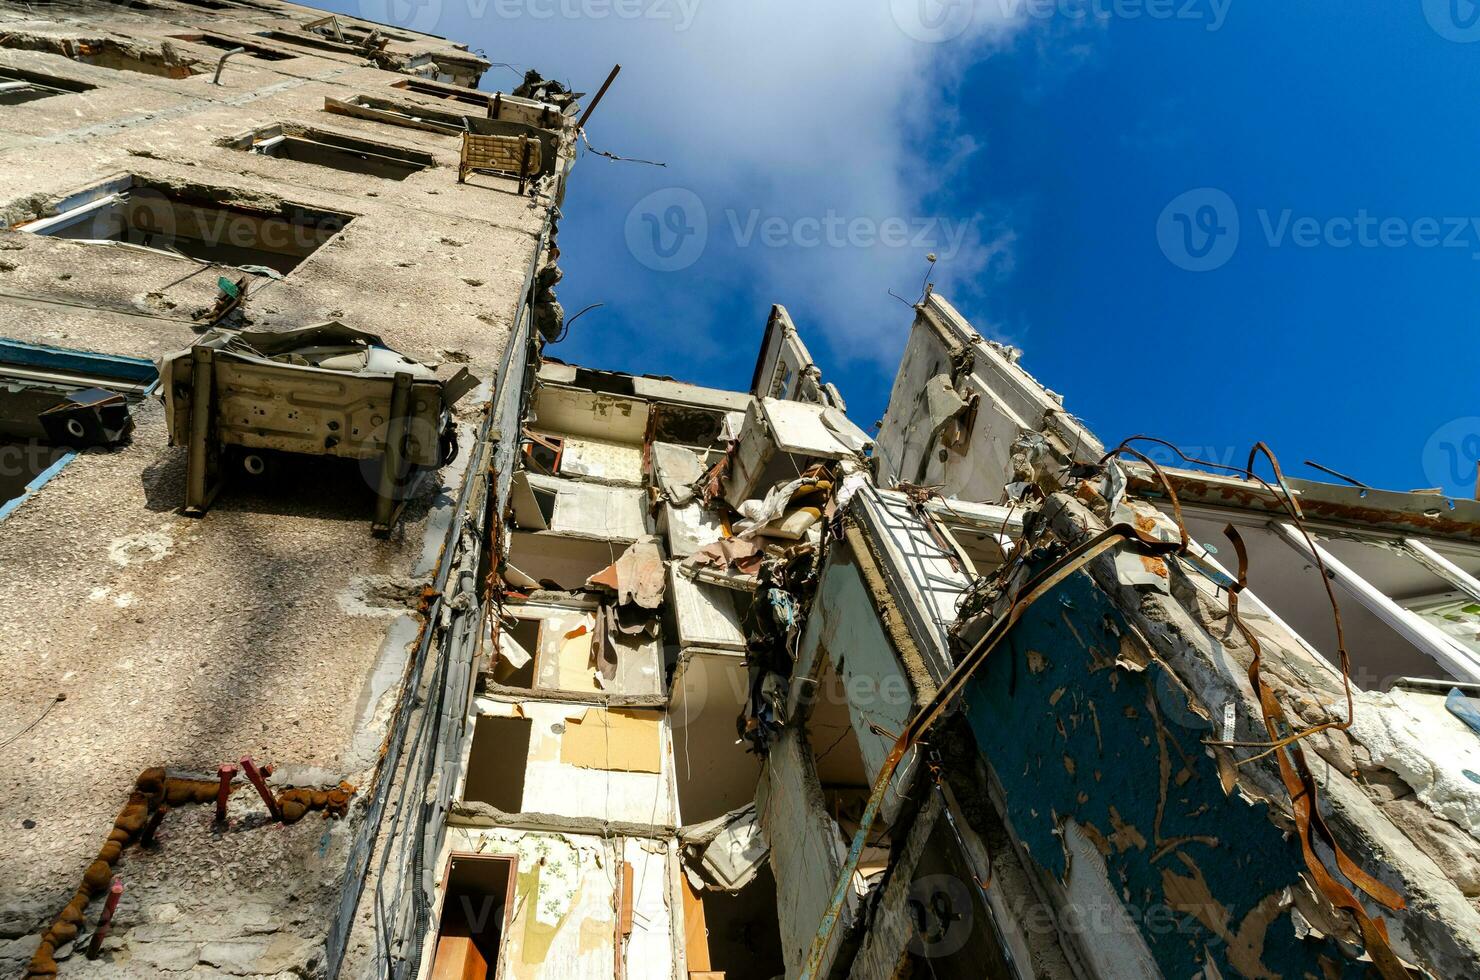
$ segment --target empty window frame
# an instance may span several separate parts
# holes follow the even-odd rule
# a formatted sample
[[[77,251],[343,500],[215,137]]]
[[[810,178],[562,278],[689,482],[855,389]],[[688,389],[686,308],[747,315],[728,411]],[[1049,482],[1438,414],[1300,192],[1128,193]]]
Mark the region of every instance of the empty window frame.
[[[448,135],[459,136],[470,128],[466,115],[363,95],[357,95],[347,100],[325,97],[325,111],[383,123]]]
[[[12,67],[0,66],[0,105],[15,105],[53,96],[83,92],[95,89],[93,85],[73,80]]]
[[[1401,677],[1468,680],[1480,678],[1480,651],[1468,642],[1480,629],[1480,623],[1468,610],[1480,589],[1471,575],[1480,569],[1480,548],[1344,530],[1310,530],[1315,551],[1294,525],[1239,517],[1234,518],[1248,554],[1251,616],[1274,619],[1337,670],[1339,659],[1332,611],[1318,570],[1317,553],[1326,567],[1340,608],[1354,687],[1366,690],[1386,690]],[[1188,531],[1228,573],[1235,558],[1222,529],[1230,521],[1227,512],[1207,510],[1183,513]]]
[[[13,34],[0,36],[0,47],[43,51],[61,55],[79,63],[115,70],[128,71],[179,80],[201,73],[205,69],[199,60],[183,56],[162,46],[155,50],[136,43],[125,44],[110,38],[65,38],[39,37],[32,35]]]
[[[398,181],[436,164],[429,153],[393,145],[374,142],[332,132],[286,124],[280,124],[259,129],[227,144],[231,148],[281,159],[288,159],[354,173]]]
[[[256,32],[257,36],[288,44],[322,51],[354,55],[364,54],[363,49],[350,44],[335,41],[311,32],[296,33],[278,30],[266,30]]]
[[[183,195],[175,189],[143,183],[132,175],[84,191],[62,202],[57,215],[21,225],[17,230],[78,240],[120,242],[184,256],[205,262],[238,266],[261,266],[286,274],[347,225],[353,216],[284,203],[276,212],[221,203],[221,199],[229,199],[230,191],[221,191],[219,200]]]
[[[114,446],[126,442],[131,429],[130,406],[144,397],[158,376],[151,361],[69,350],[0,339],[0,519],[4,518],[64,466],[81,448]]]
[[[249,56],[262,60],[273,61],[289,60],[297,56],[290,53],[245,41],[219,35],[208,34],[185,34],[171,35],[176,39],[206,46],[229,52],[241,48]]]
[[[460,102],[486,109],[491,105],[493,96],[476,90],[418,79],[411,78],[391,83],[392,87],[416,93]]]

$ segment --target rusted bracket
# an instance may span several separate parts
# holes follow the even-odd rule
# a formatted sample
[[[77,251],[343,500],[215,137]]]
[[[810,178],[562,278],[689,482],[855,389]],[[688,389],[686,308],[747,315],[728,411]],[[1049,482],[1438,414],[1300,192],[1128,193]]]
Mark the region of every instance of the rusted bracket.
[[[384,537],[389,534],[405,503],[405,495],[397,488],[402,477],[412,381],[411,374],[399,371],[394,375],[385,450],[377,488],[376,510],[372,530],[375,535]]]
[[[190,406],[190,433],[187,454],[187,475],[184,513],[191,516],[202,516],[208,509],[220,488],[218,459],[219,447],[215,440],[213,421],[214,367],[212,348],[197,345],[192,352],[192,390]]]

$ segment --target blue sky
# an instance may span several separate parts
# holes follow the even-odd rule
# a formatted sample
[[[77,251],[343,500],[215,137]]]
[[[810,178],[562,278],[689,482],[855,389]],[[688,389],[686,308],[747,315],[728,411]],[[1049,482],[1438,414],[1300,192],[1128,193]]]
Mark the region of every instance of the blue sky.
[[[550,354],[580,363],[660,374],[725,387],[745,387],[770,303],[785,303],[860,425],[880,418],[912,315],[888,290],[916,299],[932,251],[938,287],[985,333],[1025,349],[1023,364],[1110,444],[1136,431],[1157,435],[1221,460],[1241,461],[1252,441],[1265,439],[1297,475],[1308,457],[1380,486],[1471,492],[1480,426],[1472,346],[1480,303],[1480,192],[1475,177],[1480,110],[1471,88],[1480,47],[1480,8],[1468,0],[1407,0],[1361,5],[1183,0],[332,0],[325,5],[462,39],[494,60],[533,67],[592,92],[615,61],[624,71],[588,127],[593,145],[618,154],[668,162],[664,169],[585,156],[574,173],[564,208],[561,298],[569,313],[601,301]],[[516,74],[494,68],[483,87],[510,89]]]

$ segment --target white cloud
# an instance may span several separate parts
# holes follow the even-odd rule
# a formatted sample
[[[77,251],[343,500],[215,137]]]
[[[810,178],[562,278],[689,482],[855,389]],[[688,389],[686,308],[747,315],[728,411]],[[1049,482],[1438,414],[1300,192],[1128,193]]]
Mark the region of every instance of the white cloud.
[[[938,275],[943,287],[969,282],[1011,262],[1012,233],[976,214],[934,213],[928,205],[982,150],[973,140],[954,134],[956,84],[967,62],[1010,37],[1017,24],[1011,0],[827,0],[422,0],[442,6],[437,31],[481,47],[490,59],[531,66],[592,93],[614,61],[623,64],[622,74],[588,126],[592,144],[619,154],[665,160],[665,170],[586,157],[573,176],[566,222],[584,240],[625,252],[623,228],[629,208],[650,192],[670,185],[694,191],[707,211],[709,241],[701,259],[680,272],[652,273],[621,253],[601,262],[611,275],[601,297],[628,304],[655,303],[704,323],[704,297],[715,289],[740,290],[753,298],[756,330],[773,300],[787,303],[808,333],[827,332],[838,354],[893,367],[911,315],[885,294],[890,286],[915,299],[930,250],[942,255]],[[484,87],[513,87],[515,74],[495,68]],[[958,34],[945,43],[924,43],[911,37],[932,31]],[[713,342],[677,337],[692,350],[713,352]],[[744,245],[733,229],[754,228]],[[970,12],[970,23],[950,20]]]

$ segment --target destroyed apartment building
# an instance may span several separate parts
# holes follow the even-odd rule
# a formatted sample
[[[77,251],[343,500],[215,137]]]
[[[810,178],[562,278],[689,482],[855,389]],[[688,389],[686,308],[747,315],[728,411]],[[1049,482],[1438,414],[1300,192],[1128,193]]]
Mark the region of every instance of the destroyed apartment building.
[[[1243,470],[1186,459],[1153,438],[1108,445],[931,289],[918,304],[885,417],[872,436],[855,424],[780,305],[767,318],[748,392],[572,365],[556,357],[559,207],[580,131],[597,102],[534,77],[507,94],[473,88],[489,62],[446,40],[269,0],[141,0],[126,4],[38,3],[0,11],[0,197],[8,230],[0,231],[0,564],[6,729],[0,732],[0,973],[33,977],[272,976],[434,978],[1015,978],[1480,977],[1480,502],[1286,478],[1261,443]]]

